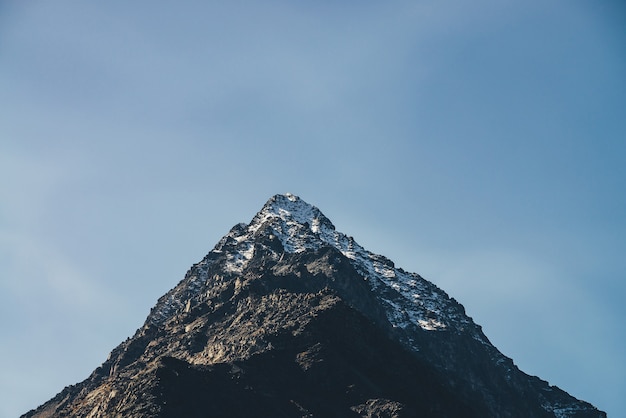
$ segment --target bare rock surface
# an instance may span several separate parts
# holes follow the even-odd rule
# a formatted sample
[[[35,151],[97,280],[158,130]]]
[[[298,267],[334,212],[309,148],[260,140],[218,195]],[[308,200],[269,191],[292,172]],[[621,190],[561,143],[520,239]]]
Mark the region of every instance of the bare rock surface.
[[[354,239],[339,232],[320,211],[292,194],[273,196],[249,224],[237,224],[203,260],[191,267],[181,282],[158,301],[137,333],[114,349],[107,360],[82,382],[63,389],[57,396],[23,417],[418,417],[607,417],[603,412],[536,377],[525,374],[493,346],[457,301],[417,274],[405,272],[388,259],[365,250]]]

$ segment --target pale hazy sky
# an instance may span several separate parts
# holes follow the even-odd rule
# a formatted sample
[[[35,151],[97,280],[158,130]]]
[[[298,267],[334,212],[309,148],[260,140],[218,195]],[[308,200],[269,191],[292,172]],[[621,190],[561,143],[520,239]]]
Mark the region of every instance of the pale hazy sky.
[[[610,416],[626,416],[626,328],[626,31],[626,13],[619,1],[361,1],[101,2],[0,0],[0,417],[15,417],[51,398],[65,386],[79,382],[106,359],[108,352],[139,328],[159,296],[179,282],[192,263],[199,261],[236,222],[248,222],[272,194],[290,192],[319,207],[336,225],[362,245],[433,281],[462,303],[494,344],[526,373],[537,375],[608,412]]]

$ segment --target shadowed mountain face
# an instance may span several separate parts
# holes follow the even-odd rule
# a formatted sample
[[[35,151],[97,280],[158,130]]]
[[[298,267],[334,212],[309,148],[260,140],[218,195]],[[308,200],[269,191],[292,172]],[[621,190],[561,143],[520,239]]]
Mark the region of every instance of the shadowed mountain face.
[[[80,384],[64,388],[56,397],[24,416],[33,417],[455,417],[606,417],[602,412],[535,377],[523,373],[493,346],[456,300],[418,275],[401,270],[386,258],[369,252],[337,230],[319,210],[291,194],[273,196],[249,224],[237,224],[202,261],[192,267],[176,287],[160,298],[137,333],[112,351],[108,359]]]

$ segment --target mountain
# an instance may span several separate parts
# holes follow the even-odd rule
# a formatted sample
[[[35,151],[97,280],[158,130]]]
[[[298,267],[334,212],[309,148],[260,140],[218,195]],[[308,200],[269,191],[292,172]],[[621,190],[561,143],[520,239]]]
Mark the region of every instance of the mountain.
[[[58,395],[23,417],[459,417],[606,417],[605,413],[538,378],[522,372],[490,342],[457,301],[417,274],[406,272],[385,257],[371,253],[341,232],[315,207],[290,194],[273,196],[248,224],[236,224],[199,263],[192,266],[181,282],[156,302],[142,327],[112,351],[107,360],[83,382],[64,388]]]

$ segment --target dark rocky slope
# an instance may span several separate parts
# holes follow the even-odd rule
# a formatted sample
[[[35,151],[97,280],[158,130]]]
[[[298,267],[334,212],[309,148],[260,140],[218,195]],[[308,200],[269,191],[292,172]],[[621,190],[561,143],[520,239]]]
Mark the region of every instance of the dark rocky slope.
[[[269,201],[249,225],[237,224],[200,263],[193,266],[178,285],[160,299],[136,334],[113,350],[108,359],[83,382],[67,388],[25,417],[307,417],[605,417],[604,413],[537,378],[526,375],[495,348],[457,302],[427,280],[397,268],[388,259],[366,251],[350,238],[336,231],[330,221],[316,208],[291,195],[277,195]]]

